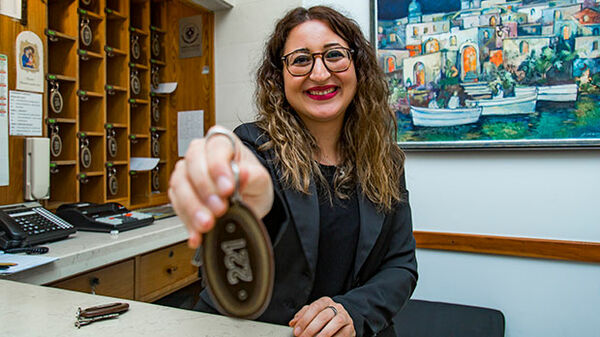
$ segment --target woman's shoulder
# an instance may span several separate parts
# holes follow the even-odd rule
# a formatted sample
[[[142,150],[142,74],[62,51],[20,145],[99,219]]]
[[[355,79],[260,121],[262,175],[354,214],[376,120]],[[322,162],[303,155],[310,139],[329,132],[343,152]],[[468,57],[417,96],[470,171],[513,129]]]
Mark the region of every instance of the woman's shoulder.
[[[254,145],[255,146],[260,146],[268,141],[268,136],[265,131],[258,126],[256,122],[249,123],[245,123],[240,125],[234,129],[234,133],[245,143]]]

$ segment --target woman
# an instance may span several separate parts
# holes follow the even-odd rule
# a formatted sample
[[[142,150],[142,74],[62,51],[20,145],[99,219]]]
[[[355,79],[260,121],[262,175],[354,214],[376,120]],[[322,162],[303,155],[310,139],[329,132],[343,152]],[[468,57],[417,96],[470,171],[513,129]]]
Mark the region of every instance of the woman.
[[[403,171],[404,156],[395,143],[395,118],[387,103],[387,84],[377,64],[375,54],[356,23],[330,8],[319,6],[308,9],[296,8],[279,21],[266,46],[265,56],[257,74],[258,121],[235,129],[235,140],[241,149],[235,156],[239,164],[242,198],[264,223],[271,237],[275,258],[275,283],[271,302],[259,320],[292,326],[295,336],[356,336],[393,333],[389,327],[392,318],[413,293],[417,278],[414,241]],[[217,217],[225,213],[234,187],[230,162],[234,155],[229,138],[215,136],[191,143],[184,160],[178,162],[171,179],[169,192],[174,208],[190,231],[189,246],[198,247],[202,233],[210,231]],[[210,299],[204,291],[195,309],[214,312]]]

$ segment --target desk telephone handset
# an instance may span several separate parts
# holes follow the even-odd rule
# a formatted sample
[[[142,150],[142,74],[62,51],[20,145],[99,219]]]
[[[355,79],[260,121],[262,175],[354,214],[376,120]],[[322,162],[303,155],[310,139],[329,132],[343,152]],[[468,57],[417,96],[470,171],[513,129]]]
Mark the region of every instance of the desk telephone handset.
[[[33,246],[41,243],[63,239],[76,232],[76,229],[70,224],[44,208],[38,202],[28,202],[26,203],[0,206],[0,249],[4,250],[12,248]]]

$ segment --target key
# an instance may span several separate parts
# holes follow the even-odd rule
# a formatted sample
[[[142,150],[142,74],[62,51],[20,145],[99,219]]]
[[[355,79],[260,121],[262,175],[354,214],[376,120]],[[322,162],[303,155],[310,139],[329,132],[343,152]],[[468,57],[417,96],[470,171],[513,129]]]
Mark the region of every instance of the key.
[[[97,321],[109,319],[116,318],[121,314],[117,313],[113,313],[111,314],[102,315],[98,316],[95,316],[91,318],[80,318],[75,322],[75,326],[78,328],[92,323]]]
[[[239,167],[233,159],[231,165],[235,180],[235,190],[230,200],[230,207],[224,215],[217,219],[214,228],[203,236],[202,244],[197,250],[192,263],[198,266],[202,265],[202,275],[210,296],[218,311],[227,316],[249,319],[256,319],[264,312],[270,301],[272,293],[274,280],[274,263],[272,246],[267,230],[262,222],[242,200],[239,189]],[[206,139],[217,134],[225,135],[231,140],[235,153],[237,149],[235,141],[229,133],[211,130]]]

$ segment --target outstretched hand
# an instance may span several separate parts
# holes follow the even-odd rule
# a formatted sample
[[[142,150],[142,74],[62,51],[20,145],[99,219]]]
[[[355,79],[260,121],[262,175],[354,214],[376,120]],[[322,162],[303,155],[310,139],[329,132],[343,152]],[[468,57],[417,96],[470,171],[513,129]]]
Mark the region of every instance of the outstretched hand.
[[[273,187],[270,175],[251,150],[244,146],[236,135],[222,127],[216,126],[210,129],[229,133],[235,143],[236,150],[228,136],[220,134],[213,134],[210,138],[197,139],[191,142],[184,159],[178,161],[170,179],[168,195],[175,211],[186,226],[189,233],[188,245],[193,248],[198,247],[201,242],[201,235],[211,230],[215,223],[215,219],[225,213],[229,206],[229,199],[235,190],[235,180],[231,165],[231,160],[236,160],[239,166],[240,192],[243,200],[254,213],[260,218],[264,217],[271,209],[273,202]]]

